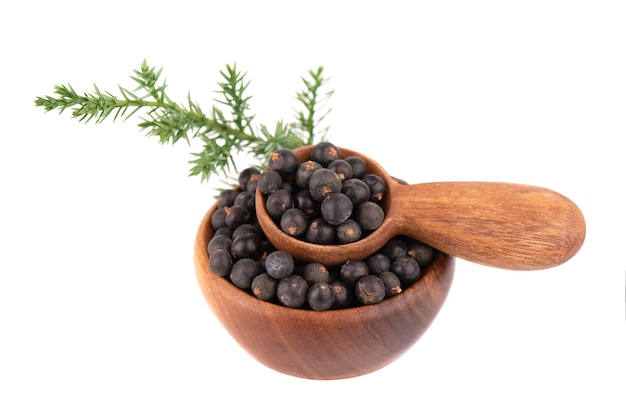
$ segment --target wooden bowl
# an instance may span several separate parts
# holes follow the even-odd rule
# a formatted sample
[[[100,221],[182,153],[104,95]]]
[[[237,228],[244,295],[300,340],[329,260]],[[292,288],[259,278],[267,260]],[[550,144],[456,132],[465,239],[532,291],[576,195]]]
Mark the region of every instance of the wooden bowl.
[[[214,314],[239,344],[259,362],[276,371],[293,376],[311,379],[341,379],[363,375],[377,370],[396,360],[416,342],[431,324],[444,302],[450,288],[453,277],[455,262],[452,256],[441,253],[416,283],[398,295],[388,298],[377,304],[338,310],[317,311],[301,309],[293,309],[263,301],[231,284],[229,280],[211,273],[208,262],[208,242],[212,237],[211,216],[217,208],[216,203],[206,214],[200,225],[195,242],[194,255],[197,278],[205,298]]]

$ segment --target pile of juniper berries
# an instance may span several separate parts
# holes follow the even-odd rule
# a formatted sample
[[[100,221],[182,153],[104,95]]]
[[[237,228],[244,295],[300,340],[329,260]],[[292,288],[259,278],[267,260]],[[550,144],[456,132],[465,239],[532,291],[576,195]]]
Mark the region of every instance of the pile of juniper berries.
[[[255,193],[257,189],[266,196],[266,211],[283,231],[307,242],[325,244],[343,244],[356,241],[378,228],[385,216],[381,204],[387,190],[385,182],[377,175],[369,174],[362,158],[357,156],[341,158],[339,149],[330,142],[320,142],[313,147],[309,160],[300,163],[291,149],[279,149],[270,155],[268,168],[262,172],[252,166],[239,173],[239,188],[223,190],[219,195],[216,210],[210,219],[214,234],[208,245],[210,271],[216,275],[228,278],[235,286],[252,294],[260,299],[293,308],[304,308],[318,311],[373,304],[400,293],[419,279],[424,269],[432,263],[438,251],[423,243],[403,236],[394,237],[376,253],[362,260],[350,260],[338,266],[329,267],[313,262],[298,262],[287,252],[277,250],[267,239],[257,223],[255,208]]]

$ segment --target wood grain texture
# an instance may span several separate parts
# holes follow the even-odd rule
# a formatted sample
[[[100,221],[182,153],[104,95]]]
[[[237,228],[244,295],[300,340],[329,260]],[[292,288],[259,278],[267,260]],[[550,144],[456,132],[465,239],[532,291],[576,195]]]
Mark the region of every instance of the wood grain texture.
[[[455,261],[453,257],[441,253],[418,282],[395,297],[383,300],[380,304],[340,310],[319,311],[292,309],[260,300],[234,286],[226,279],[210,273],[207,248],[213,233],[210,223],[211,214],[217,209],[215,204],[208,212],[200,224],[195,242],[194,257],[197,278],[205,299],[215,315],[226,329],[242,347],[258,361],[279,372],[293,376],[311,379],[342,379],[366,374],[382,368],[397,359],[415,343],[429,327],[445,301],[453,279]]]
[[[379,175],[388,183],[388,193],[384,202],[385,218],[382,224],[374,233],[359,241],[339,247],[307,243],[296,239],[286,234],[274,223],[265,210],[263,193],[256,192],[256,209],[259,223],[271,242],[278,248],[289,252],[300,260],[321,262],[329,265],[335,265],[351,258],[363,258],[375,252],[388,240],[396,235],[407,235],[424,242],[450,255],[488,266],[516,270],[530,270],[550,268],[566,262],[580,249],[585,238],[586,228],[584,217],[577,205],[564,196],[550,189],[534,186],[495,182],[446,182],[403,185],[397,182],[374,160],[349,149],[339,148],[342,157],[359,154],[367,161],[367,172]],[[308,159],[312,146],[295,149],[300,162]]]

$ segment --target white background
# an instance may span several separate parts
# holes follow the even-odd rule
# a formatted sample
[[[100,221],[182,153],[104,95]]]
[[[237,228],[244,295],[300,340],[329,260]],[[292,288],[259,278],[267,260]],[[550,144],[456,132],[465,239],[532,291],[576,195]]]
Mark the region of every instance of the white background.
[[[626,14],[620,1],[525,1],[349,2],[153,1],[117,2],[3,2],[0,12],[1,143],[0,148],[0,412],[199,412],[269,408],[278,411],[412,410],[427,412],[476,411],[486,412],[625,411],[626,371],[624,169],[623,141],[626,133]],[[132,88],[129,76],[145,57],[152,66],[163,67],[171,97],[183,103],[188,93],[207,110],[212,103],[220,70],[233,62],[248,73],[258,122],[273,125],[278,119],[291,119],[294,93],[307,70],[323,64],[335,91],[329,140],[375,157],[388,171],[413,183],[452,180],[492,180],[535,184],[559,191],[579,204],[587,220],[587,239],[577,256],[557,268],[533,272],[502,271],[458,260],[453,288],[438,318],[418,343],[399,360],[374,374],[334,382],[299,380],[265,368],[242,351],[213,317],[196,284],[192,255],[193,238],[201,218],[212,203],[219,180],[204,183],[187,176],[190,149],[184,144],[161,146],[138,130],[136,121],[81,125],[68,114],[45,113],[33,104],[34,97],[52,93],[53,85],[71,83],[77,91],[90,91],[92,83],[114,92],[118,83]]]

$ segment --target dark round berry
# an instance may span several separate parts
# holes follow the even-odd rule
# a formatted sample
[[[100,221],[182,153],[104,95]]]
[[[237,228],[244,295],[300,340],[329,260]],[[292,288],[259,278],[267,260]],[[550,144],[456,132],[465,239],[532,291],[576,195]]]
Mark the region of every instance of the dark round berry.
[[[325,168],[317,170],[311,175],[309,183],[309,190],[313,199],[319,202],[323,201],[326,197],[332,193],[340,193],[342,189],[342,182],[339,177],[335,172]]]
[[[292,149],[285,148],[281,148],[277,150],[270,153],[268,165],[269,169],[279,172],[281,176],[288,177],[296,173],[299,165],[297,157]]]
[[[216,250],[221,249],[226,249],[230,254],[232,239],[230,236],[222,235],[214,235],[212,239],[208,242],[208,252],[211,256]]]
[[[362,229],[358,222],[352,219],[347,219],[346,221],[336,227],[336,239],[339,244],[345,244],[355,242],[361,239],[362,233]]]
[[[358,280],[355,287],[355,296],[361,304],[368,305],[379,303],[385,298],[385,286],[381,280],[381,279],[374,275],[365,275]]]
[[[434,248],[422,242],[414,240],[408,245],[407,254],[415,259],[418,263],[421,268],[425,268],[431,264],[434,259],[435,253]]]
[[[284,179],[282,185],[282,189],[286,190],[293,195],[294,194],[300,189],[291,179]]]
[[[294,207],[298,208],[304,212],[307,218],[311,218],[320,215],[320,203],[314,200],[311,195],[307,188],[299,191],[294,195],[293,199],[294,203]]]
[[[386,242],[381,251],[386,255],[392,260],[396,258],[406,256],[408,252],[408,248],[406,243],[402,239],[398,238],[393,238]]]
[[[248,232],[234,238],[233,239],[231,245],[230,252],[234,259],[238,260],[244,258],[258,259],[262,253],[262,238],[256,233],[252,232]]]
[[[330,283],[332,289],[335,297],[332,309],[342,309],[350,307],[352,305],[354,298],[354,294],[352,290],[346,286],[346,284],[339,280],[335,280]]]
[[[222,190],[219,194],[217,201],[218,207],[232,206],[234,203],[235,198],[239,195],[239,191],[234,189],[225,189],[227,190]]]
[[[342,182],[353,177],[353,173],[352,166],[346,161],[342,159],[338,159],[331,162],[327,167],[329,169],[335,172],[339,177]]]
[[[385,271],[377,275],[381,280],[385,286],[385,297],[390,297],[398,294],[402,291],[401,282],[399,278],[392,272],[388,271]]]
[[[371,274],[378,274],[387,271],[389,271],[391,263],[390,259],[385,255],[381,253],[377,253],[370,256],[365,259],[366,264],[367,264]]]
[[[385,195],[387,190],[387,186],[384,180],[380,176],[373,174],[366,174],[362,179],[370,188],[371,193],[370,197],[370,201],[380,203],[383,199]]]
[[[230,275],[231,282],[236,286],[244,290],[250,289],[252,281],[256,276],[262,272],[262,268],[257,262],[257,261],[250,258],[244,258],[234,262]]]
[[[307,282],[299,275],[294,275],[281,279],[278,284],[276,293],[279,301],[288,308],[301,308],[306,303],[309,286]]]
[[[333,225],[338,225],[346,221],[352,214],[353,210],[353,206],[352,202],[348,196],[340,192],[336,193],[332,193],[323,200],[321,204],[321,213],[323,218],[329,223]]]
[[[233,230],[225,226],[223,226],[219,228],[214,232],[214,236],[225,236],[231,238],[232,238]]]
[[[267,212],[271,218],[275,220],[279,220],[283,213],[294,206],[294,200],[292,194],[284,188],[283,189],[279,189],[272,193],[267,196],[266,203],[266,208]]]
[[[309,289],[307,296],[307,301],[311,309],[318,311],[323,311],[327,310],[331,308],[333,304],[335,299],[334,294],[332,288],[328,283],[324,282],[320,282],[312,285]]]
[[[326,266],[320,263],[308,262],[302,269],[301,276],[306,280],[309,285],[311,285],[322,282],[325,283],[330,283],[330,274]]]
[[[390,270],[399,278],[404,288],[408,287],[414,283],[419,279],[421,271],[418,262],[413,258],[409,256],[399,257],[393,260],[391,264]]]
[[[294,259],[288,252],[278,250],[270,253],[265,259],[265,268],[266,272],[274,278],[279,279],[285,278],[289,276],[293,273],[295,266]]]
[[[226,212],[225,208],[223,207],[215,210],[211,217],[211,225],[214,231],[226,226],[225,222]]]
[[[249,223],[244,223],[233,230],[231,238],[233,239],[245,234],[246,233],[255,233],[261,237],[262,233],[259,227],[253,224]]]
[[[241,206],[248,210],[251,214],[255,213],[255,192],[247,190],[242,192],[234,199],[234,205]]]
[[[335,226],[329,223],[323,218],[313,218],[310,222],[307,229],[304,237],[307,242],[312,243],[325,245],[329,245],[334,244],[335,240],[336,231]]]
[[[365,230],[371,231],[376,229],[382,224],[384,217],[384,212],[382,208],[377,204],[371,201],[367,201],[359,206],[356,210],[355,216],[355,220],[359,223],[361,227]]]
[[[339,149],[335,145],[331,143],[326,141],[322,141],[314,145],[311,151],[310,159],[315,161],[326,167],[333,161],[341,158]]]
[[[355,285],[358,280],[362,277],[369,274],[369,269],[367,265],[364,261],[360,260],[349,260],[341,265],[339,275],[342,282],[351,287]]]
[[[366,164],[364,160],[359,156],[353,155],[345,158],[345,161],[351,165],[353,172],[353,177],[361,179],[366,173]]]
[[[351,200],[354,205],[357,206],[365,202],[370,200],[370,196],[371,192],[369,186],[365,182],[360,179],[354,178],[343,181],[342,189],[342,193],[346,194]]]
[[[247,185],[244,189],[247,191],[254,193],[256,192],[257,186],[257,182],[258,174],[248,181]]]
[[[209,265],[211,272],[218,276],[225,277],[230,274],[233,266],[233,260],[231,255],[229,251],[225,249],[219,249],[210,254],[209,260]]]
[[[278,281],[267,273],[261,273],[255,277],[252,281],[251,286],[252,293],[258,298],[265,301],[269,301],[273,300],[276,296],[276,292]]]
[[[266,195],[270,194],[278,189],[282,188],[283,182],[282,178],[279,172],[270,170],[266,170],[259,175],[257,179],[257,189],[262,193]]]
[[[224,208],[226,212],[225,223],[227,227],[233,229],[245,223],[248,223],[250,219],[250,214],[249,210],[242,206],[238,205],[232,205],[234,206]]]
[[[295,237],[298,237],[302,235],[306,232],[308,226],[307,223],[307,219],[303,211],[297,208],[292,208],[285,211],[281,217],[280,222],[280,226],[282,230],[286,233]]]
[[[297,169],[295,177],[295,181],[296,185],[302,189],[308,189],[311,176],[315,171],[323,168],[322,165],[317,162],[309,160],[300,164]]]
[[[250,181],[257,179],[261,172],[256,168],[250,167],[241,171],[238,176],[238,180],[239,186],[242,190],[246,190],[248,185]]]

